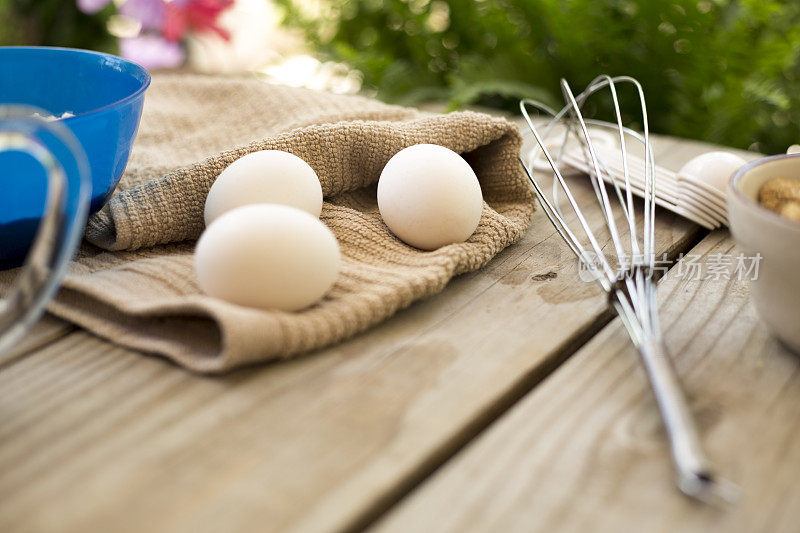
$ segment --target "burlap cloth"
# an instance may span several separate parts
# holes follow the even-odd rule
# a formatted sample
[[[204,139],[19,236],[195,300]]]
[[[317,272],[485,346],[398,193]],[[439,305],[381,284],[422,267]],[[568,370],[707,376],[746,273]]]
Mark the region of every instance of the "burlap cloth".
[[[472,112],[431,115],[359,97],[349,97],[271,85],[253,79],[229,79],[179,75],[155,76],[147,95],[139,135],[125,173],[114,197],[100,212],[91,217],[85,237],[93,245],[84,245],[49,311],[114,342],[140,350],[161,354],[197,372],[217,372],[248,363],[288,357],[336,343],[386,319],[412,302],[441,291],[452,276],[482,267],[498,252],[521,237],[529,224],[534,208],[532,195],[517,160],[521,140],[516,126],[506,120]],[[227,165],[248,152],[274,148],[294,153],[311,164],[321,180],[325,201],[321,218],[337,235],[344,261],[337,283],[323,301],[305,311],[292,313],[240,307],[202,295],[194,276],[192,258],[194,241],[203,230],[203,204],[212,182]],[[485,202],[479,228],[468,241],[426,253],[401,243],[384,225],[377,209],[375,184],[385,163],[403,147],[420,143],[440,144],[462,154],[478,174]]]

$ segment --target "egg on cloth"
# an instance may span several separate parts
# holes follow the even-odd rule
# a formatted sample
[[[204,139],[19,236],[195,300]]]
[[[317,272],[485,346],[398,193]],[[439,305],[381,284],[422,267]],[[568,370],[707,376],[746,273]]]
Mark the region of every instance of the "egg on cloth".
[[[296,311],[309,307],[321,299],[335,283],[340,269],[341,261],[338,243],[330,229],[315,216],[295,207],[273,204],[255,204],[236,208],[216,218],[206,229],[198,241],[195,251],[195,270],[200,286],[206,294],[239,305],[258,308]]]
[[[409,245],[425,250],[433,250],[445,245],[465,241],[473,234],[479,223],[483,206],[482,192],[475,172],[461,156],[448,148],[431,144],[417,144],[401,150],[388,161],[381,173],[377,188],[377,200],[380,213],[387,226],[396,236]]]
[[[205,205],[204,218],[207,226],[224,213],[240,206],[259,203],[273,203],[291,206],[303,210],[316,217],[321,213],[323,198],[322,190],[318,177],[312,167],[301,158],[287,152],[276,150],[265,150],[248,154],[231,163],[218,177],[209,190]]]

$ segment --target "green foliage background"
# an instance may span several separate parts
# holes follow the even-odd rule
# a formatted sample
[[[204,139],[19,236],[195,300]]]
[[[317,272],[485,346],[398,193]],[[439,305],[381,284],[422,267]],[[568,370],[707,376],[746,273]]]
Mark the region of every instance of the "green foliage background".
[[[13,45],[37,45],[70,47],[91,49],[114,53],[117,49],[117,39],[108,34],[105,23],[114,10],[114,5],[109,5],[99,13],[91,16],[78,11],[75,0],[0,0],[0,46]]]
[[[514,109],[523,95],[560,103],[559,78],[565,78],[575,87],[583,87],[599,73],[634,75],[644,86],[653,131],[768,152],[781,152],[800,138],[800,0],[457,0],[446,2],[439,0],[278,0],[285,10],[285,23],[302,29],[319,52],[330,59],[347,62],[364,73],[365,84],[385,100],[404,103],[443,97],[457,107],[475,102]],[[597,115],[608,115],[608,102],[596,101]]]

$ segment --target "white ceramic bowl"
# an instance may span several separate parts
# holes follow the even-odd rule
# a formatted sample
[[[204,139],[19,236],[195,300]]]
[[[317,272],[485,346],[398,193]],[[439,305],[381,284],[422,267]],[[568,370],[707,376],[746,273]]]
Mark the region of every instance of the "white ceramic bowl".
[[[762,257],[757,278],[751,282],[751,294],[759,314],[772,332],[794,351],[800,353],[800,222],[790,220],[758,204],[758,191],[767,180],[778,177],[784,177],[800,179],[800,153],[768,157],[754,161],[741,168],[730,180],[728,192],[728,217],[732,234],[742,251],[748,255],[760,253]]]

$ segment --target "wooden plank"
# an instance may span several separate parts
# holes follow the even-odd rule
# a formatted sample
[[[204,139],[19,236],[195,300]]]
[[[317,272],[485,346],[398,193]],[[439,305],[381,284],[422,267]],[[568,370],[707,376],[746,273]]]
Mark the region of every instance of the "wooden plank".
[[[414,305],[385,324],[336,347],[284,363],[260,366],[215,379],[194,376],[165,362],[110,345],[85,333],[74,333],[0,371],[0,487],[0,530],[61,531],[167,529],[173,531],[245,530],[302,531],[339,530],[368,522],[422,479],[531,387],[607,320],[604,298],[594,286],[576,281],[576,262],[540,212],[524,241],[508,249],[482,271],[459,277],[440,295]],[[658,250],[674,253],[685,248],[698,236],[698,228],[667,213],[658,214]],[[593,227],[602,224],[598,209],[587,213]],[[663,139],[659,151],[674,149],[676,142]],[[577,196],[587,198],[591,189],[583,186]]]
[[[62,320],[50,315],[45,315],[27,334],[15,347],[0,356],[0,368],[7,365],[31,352],[36,350],[62,337],[75,330],[74,326]]]
[[[745,280],[696,281],[677,274],[674,268],[659,288],[665,336],[693,406],[708,453],[722,472],[740,484],[744,498],[732,509],[717,509],[695,503],[679,494],[672,481],[669,456],[657,409],[635,352],[617,319],[480,437],[430,479],[375,527],[376,531],[649,531],[797,531],[800,520],[800,445],[800,359],[771,338],[751,305]],[[707,236],[692,253],[711,254],[738,253],[725,230]]]

